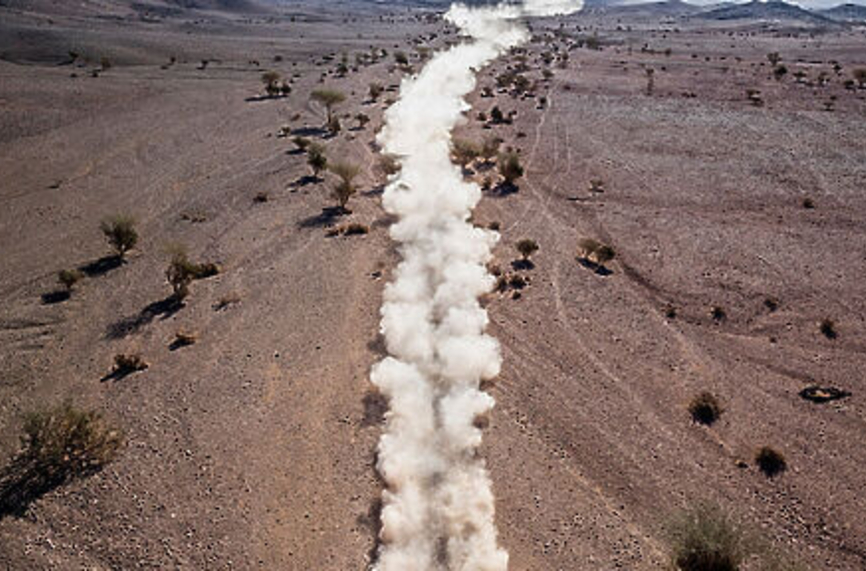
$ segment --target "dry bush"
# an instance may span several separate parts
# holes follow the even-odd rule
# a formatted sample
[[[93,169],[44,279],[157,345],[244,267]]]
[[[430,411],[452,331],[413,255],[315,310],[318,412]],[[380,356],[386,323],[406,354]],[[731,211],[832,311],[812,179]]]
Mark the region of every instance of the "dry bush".
[[[352,163],[344,162],[336,162],[330,168],[331,172],[338,176],[340,180],[333,188],[332,192],[332,196],[338,203],[340,209],[345,212],[348,201],[357,191],[354,181],[360,172],[360,167]]]
[[[177,348],[184,347],[192,345],[196,343],[198,337],[196,333],[182,330],[176,332],[175,337],[171,345],[172,348]]]
[[[236,304],[240,303],[241,299],[240,293],[232,292],[223,296],[213,305],[213,310],[220,311],[229,307]]]
[[[125,215],[116,215],[106,219],[101,224],[101,229],[109,243],[116,252],[118,257],[122,259],[128,251],[135,247],[138,241],[138,235],[135,229],[135,222],[132,217]]]
[[[267,71],[262,74],[261,79],[267,93],[270,97],[274,97],[280,93],[280,87],[279,82],[281,78],[280,73],[273,71]]]
[[[23,515],[31,503],[52,490],[76,478],[85,477],[98,471],[116,457],[123,444],[124,438],[122,432],[112,426],[97,412],[79,410],[68,403],[57,407],[26,415],[21,443],[22,449],[0,475],[0,519],[7,514]]]
[[[114,358],[114,369],[113,371],[115,375],[126,375],[135,372],[146,370],[149,366],[139,354],[116,354]]]
[[[370,230],[368,226],[363,224],[357,223],[349,223],[342,232],[344,236],[359,235],[364,235],[368,234]]]
[[[525,238],[518,241],[515,245],[515,247],[521,256],[524,261],[528,261],[532,254],[534,254],[539,248],[539,247],[536,241],[528,238]]]
[[[63,269],[58,274],[58,281],[65,287],[67,291],[71,291],[78,282],[83,279],[84,275],[80,270],[74,269]]]
[[[498,164],[500,174],[508,185],[514,185],[517,179],[523,176],[524,170],[520,162],[519,156],[514,152],[507,152],[500,155]]]
[[[578,243],[579,257],[583,259],[594,263],[601,266],[615,258],[616,253],[612,247],[591,238],[584,238]]]
[[[671,546],[671,557],[674,568],[683,571],[737,571],[748,556],[751,550],[748,545],[742,529],[733,519],[716,506],[702,503],[691,509],[678,514],[668,525],[668,533]]]
[[[342,129],[342,125],[338,117],[335,115],[328,119],[326,126],[328,131],[332,136],[336,136]]]
[[[452,138],[452,160],[464,169],[480,155],[481,151],[481,147],[476,143],[465,139]]]
[[[311,142],[308,138],[300,136],[295,136],[292,141],[296,146],[298,150],[302,152],[306,151],[309,146],[310,146]]]
[[[380,97],[384,90],[383,86],[378,83],[371,83],[369,86],[369,93],[371,101],[377,101],[379,97]]]
[[[701,424],[710,425],[717,421],[724,410],[716,397],[712,393],[704,391],[693,398],[689,406],[689,411],[694,421]]]
[[[254,197],[254,202],[259,203],[265,203],[269,201],[269,194],[266,192],[262,191],[257,193]]]
[[[827,339],[834,340],[838,337],[838,333],[834,321],[826,317],[820,324],[820,331]]]
[[[321,172],[327,168],[328,164],[328,160],[326,155],[324,146],[317,143],[311,143],[307,148],[307,153],[308,157],[307,160],[308,164],[313,170],[315,177],[318,177]]]
[[[388,177],[393,175],[400,171],[400,165],[398,157],[393,154],[382,154],[378,160],[375,167],[376,171],[382,175]]]
[[[759,468],[766,476],[771,478],[784,472],[787,468],[787,464],[783,454],[769,446],[764,446],[755,454],[755,461]]]

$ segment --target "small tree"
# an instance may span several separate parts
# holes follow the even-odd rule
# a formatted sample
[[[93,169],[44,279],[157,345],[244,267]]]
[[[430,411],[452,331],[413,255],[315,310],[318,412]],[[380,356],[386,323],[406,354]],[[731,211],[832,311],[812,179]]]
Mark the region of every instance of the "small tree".
[[[320,173],[328,167],[328,160],[325,154],[325,148],[320,144],[316,143],[312,143],[307,147],[308,165],[313,169],[314,177],[318,178]]]
[[[336,106],[345,101],[346,97],[342,92],[330,89],[314,90],[310,95],[310,99],[319,103],[325,106],[327,114],[327,122],[330,123],[333,116],[333,110]]]
[[[135,222],[132,217],[125,215],[116,215],[103,221],[101,225],[101,229],[109,243],[113,247],[116,252],[118,257],[122,260],[127,252],[136,246],[138,239],[138,235],[135,229]]]
[[[261,79],[265,87],[266,93],[271,97],[277,96],[280,92],[280,85],[279,83],[281,78],[280,74],[274,71],[268,71],[263,73]]]
[[[510,151],[500,155],[499,160],[499,172],[504,179],[506,184],[510,186],[513,186],[517,179],[523,176],[524,170],[520,162],[519,156],[514,152]]]
[[[515,245],[524,262],[529,262],[530,257],[539,249],[539,247],[536,241],[532,239],[525,238],[518,241]]]
[[[360,172],[360,168],[354,164],[346,162],[337,162],[330,167],[331,172],[338,176],[340,180],[333,188],[332,196],[338,202],[340,210],[347,213],[346,205],[350,197],[356,193],[357,189],[354,183],[354,180]]]
[[[74,269],[70,270],[65,268],[58,273],[58,281],[65,287],[67,291],[71,291],[75,285],[85,276],[80,270]]]
[[[383,86],[378,83],[371,83],[369,86],[369,93],[371,101],[377,101],[379,97],[380,97],[384,90]]]

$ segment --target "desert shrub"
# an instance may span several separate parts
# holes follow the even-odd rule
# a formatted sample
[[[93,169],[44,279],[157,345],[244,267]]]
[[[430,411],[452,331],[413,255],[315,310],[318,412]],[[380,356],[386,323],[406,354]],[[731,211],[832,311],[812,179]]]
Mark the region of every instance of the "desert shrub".
[[[773,74],[776,79],[781,80],[788,72],[788,68],[784,65],[777,65],[773,70]]]
[[[834,340],[838,337],[838,333],[834,321],[826,317],[820,324],[820,331],[827,339]]]
[[[50,487],[62,484],[76,477],[85,476],[97,471],[115,458],[123,443],[123,433],[112,426],[97,412],[80,410],[67,403],[54,408],[29,414],[25,418],[22,441],[23,449],[21,455],[37,477]]]
[[[776,67],[779,63],[781,61],[781,57],[779,53],[780,52],[772,52],[768,54],[767,53],[767,58],[772,67]]]
[[[119,258],[123,259],[126,253],[133,248],[134,248],[138,241],[138,234],[135,228],[135,222],[132,217],[125,215],[116,215],[103,221],[101,225],[101,230]]]
[[[480,155],[481,149],[477,143],[465,139],[455,138],[452,141],[452,159],[463,168],[465,168]]]
[[[528,261],[532,254],[533,254],[540,248],[535,240],[525,238],[518,241],[515,245],[515,247],[523,259],[523,260]]]
[[[773,477],[783,472],[787,469],[787,463],[782,453],[768,446],[764,446],[755,454],[755,461],[760,470],[768,477]]]
[[[805,197],[802,202],[802,205],[804,209],[813,209],[815,208],[815,204],[813,199],[809,197]]]
[[[861,88],[866,87],[866,68],[859,68],[852,71],[853,78]]]
[[[405,66],[409,64],[408,57],[405,52],[401,51],[396,51],[398,52],[394,52],[394,59],[397,64]]]
[[[705,391],[695,396],[692,400],[689,406],[689,411],[694,421],[701,424],[710,425],[717,421],[724,410],[718,400],[712,393]]]
[[[197,341],[197,335],[193,332],[181,330],[176,332],[174,340],[171,345],[172,348],[179,348],[189,346],[195,344]]]
[[[517,290],[521,290],[527,286],[528,282],[526,278],[519,274],[513,274],[508,280],[508,285],[513,289]]]
[[[280,87],[279,82],[281,78],[280,74],[274,71],[267,71],[262,74],[261,79],[262,82],[265,86],[266,93],[272,97],[278,95],[280,92]]]
[[[502,139],[498,137],[485,137],[480,148],[479,154],[483,158],[485,162],[489,162],[496,158],[499,154],[499,150],[502,142]]]
[[[490,112],[490,118],[492,123],[497,124],[501,124],[506,122],[504,115],[500,108],[498,106],[494,106]]]
[[[371,83],[369,86],[369,93],[371,101],[377,101],[383,92],[384,88],[381,84],[377,83]]]
[[[363,113],[359,113],[354,117],[358,122],[358,127],[363,130],[370,121],[370,117]]]
[[[321,172],[327,168],[328,164],[328,160],[325,154],[325,147],[317,143],[311,143],[307,148],[307,153],[308,157],[307,160],[308,164],[313,170],[314,176],[318,177]]]
[[[302,152],[306,151],[311,144],[311,141],[307,138],[301,136],[297,136],[293,138],[293,142],[296,146],[298,150]]]
[[[84,276],[82,271],[75,269],[63,269],[58,274],[58,281],[65,287],[67,291],[71,291],[73,288]]]
[[[114,358],[114,374],[124,375],[145,370],[150,366],[144,361],[140,355],[136,354],[116,354]]]
[[[391,176],[399,172],[400,168],[398,157],[392,154],[382,154],[378,160],[375,169],[385,177]]]
[[[344,236],[359,235],[365,235],[369,233],[369,227],[363,224],[357,223],[350,223],[342,231]]]
[[[773,297],[769,297],[764,300],[764,306],[771,312],[775,312],[779,307],[779,300]]]
[[[715,321],[719,322],[724,321],[727,317],[726,311],[722,307],[718,306],[713,306],[710,311],[711,316]]]
[[[340,180],[333,188],[332,196],[338,203],[341,210],[345,212],[347,203],[351,196],[355,194],[357,190],[354,180],[360,172],[360,167],[354,164],[346,162],[337,162],[330,167],[331,172],[338,176]]]
[[[682,571],[737,571],[749,553],[742,529],[733,519],[716,506],[702,503],[691,509],[678,514],[667,527],[671,545],[671,559],[675,569]]]
[[[218,301],[212,306],[215,311],[221,311],[233,305],[240,303],[241,297],[238,293],[232,292],[220,297]]]
[[[345,101],[346,97],[342,92],[330,89],[322,89],[313,91],[310,96],[310,99],[319,103],[325,106],[327,114],[327,123],[331,123],[333,116],[333,110],[336,106]]]
[[[269,201],[269,195],[266,191],[262,191],[257,193],[254,197],[254,202],[259,203],[265,203]]]
[[[590,180],[590,191],[597,193],[604,193],[605,189],[605,182],[601,179],[595,178]]]
[[[197,270],[196,265],[189,260],[186,252],[182,247],[177,247],[172,251],[170,262],[166,272],[166,279],[172,288],[174,299],[181,300],[185,298],[189,295],[189,286],[193,280]]]
[[[106,57],[102,57],[100,61],[100,67],[101,67],[103,71],[110,69],[112,66],[110,59]]]
[[[518,179],[523,176],[524,172],[523,166],[521,165],[519,156],[514,152],[507,152],[500,155],[498,163],[500,175],[504,178],[506,184],[513,185],[516,181]]]
[[[500,231],[501,227],[501,223],[498,221],[491,221],[487,226],[488,229],[494,231]]]
[[[593,262],[601,266],[615,258],[616,254],[615,250],[610,246],[591,238],[583,238],[578,244],[579,257],[585,260]]]

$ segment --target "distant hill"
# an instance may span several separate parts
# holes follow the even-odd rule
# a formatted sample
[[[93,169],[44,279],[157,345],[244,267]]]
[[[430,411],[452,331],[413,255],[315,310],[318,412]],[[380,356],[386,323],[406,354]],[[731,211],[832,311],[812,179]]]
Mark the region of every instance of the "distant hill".
[[[675,17],[692,15],[703,11],[703,8],[680,0],[662,0],[664,1],[631,4],[613,5],[606,10],[608,14],[616,15],[646,17]]]
[[[829,24],[834,22],[829,18],[824,16],[785,2],[781,0],[772,0],[765,2],[758,0],[752,0],[751,2],[726,6],[701,13],[699,18],[718,20],[764,20],[797,21],[815,24]]]
[[[859,5],[855,4],[847,3],[828,9],[818,11],[821,15],[834,20],[848,22],[866,22],[866,6]]]

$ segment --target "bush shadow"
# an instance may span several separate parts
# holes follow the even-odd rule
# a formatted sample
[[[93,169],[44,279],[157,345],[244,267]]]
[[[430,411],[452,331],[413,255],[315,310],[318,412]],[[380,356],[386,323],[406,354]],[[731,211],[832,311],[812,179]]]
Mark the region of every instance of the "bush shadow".
[[[174,295],[172,295],[164,299],[150,304],[143,309],[138,314],[124,318],[108,326],[106,333],[107,339],[122,339],[137,332],[158,317],[162,319],[166,319],[172,316],[184,307],[184,302]]]

